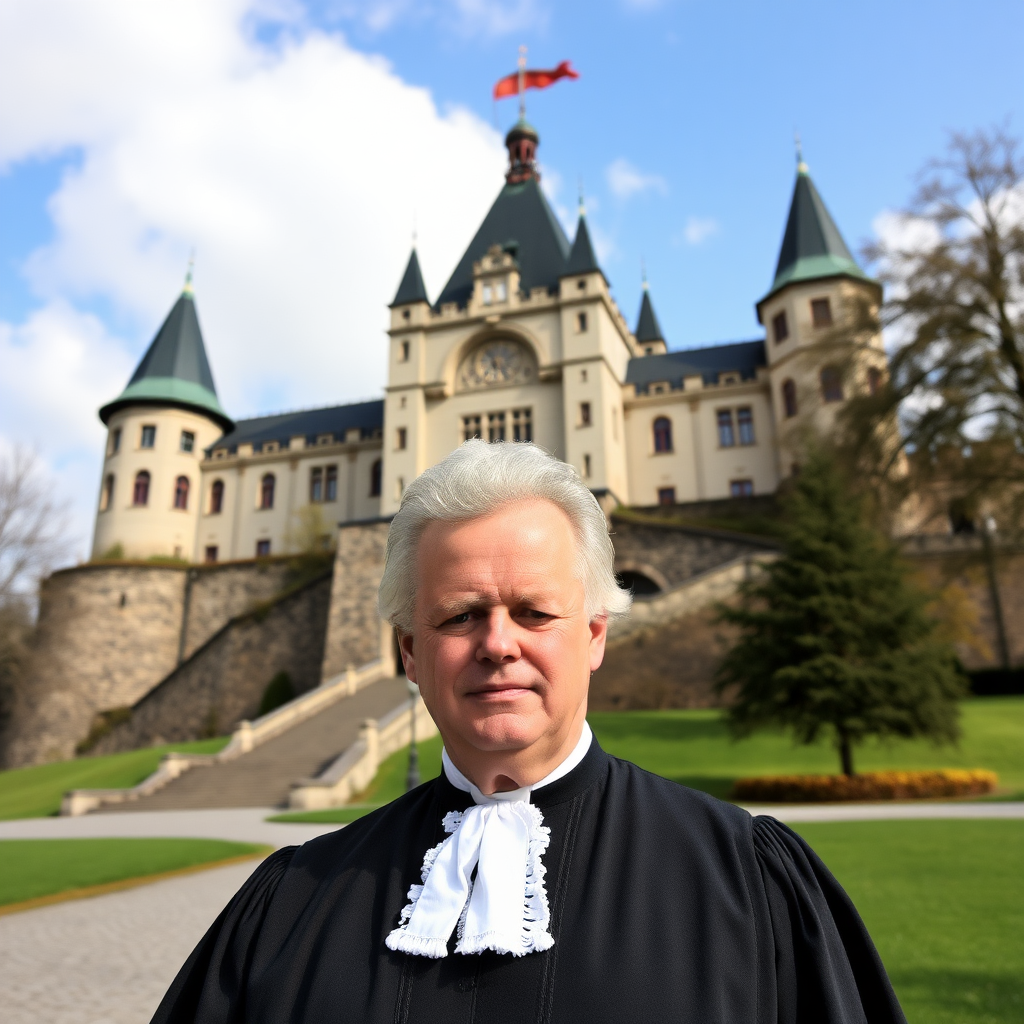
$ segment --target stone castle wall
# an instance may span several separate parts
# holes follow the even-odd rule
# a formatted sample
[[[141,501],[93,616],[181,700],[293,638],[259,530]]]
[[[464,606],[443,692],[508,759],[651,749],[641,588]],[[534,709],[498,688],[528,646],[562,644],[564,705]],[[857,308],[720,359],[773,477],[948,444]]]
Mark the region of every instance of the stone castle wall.
[[[348,665],[359,666],[382,656],[391,657],[391,629],[381,622],[376,609],[377,590],[383,572],[385,547],[390,523],[386,519],[363,523],[342,525],[339,532],[322,673],[325,680],[343,672]]]
[[[277,672],[287,672],[298,695],[319,685],[331,587],[330,576],[324,576],[255,611],[234,618],[136,704],[129,718],[97,743],[91,753],[110,753],[170,742],[180,742],[231,732],[242,719],[256,719],[266,686]]]
[[[1,751],[4,767],[15,767],[74,756],[76,743],[87,734],[97,712],[133,703],[176,666],[183,614],[185,573],[179,568],[145,565],[96,565],[56,572],[42,584],[39,617],[25,685],[20,691]]]

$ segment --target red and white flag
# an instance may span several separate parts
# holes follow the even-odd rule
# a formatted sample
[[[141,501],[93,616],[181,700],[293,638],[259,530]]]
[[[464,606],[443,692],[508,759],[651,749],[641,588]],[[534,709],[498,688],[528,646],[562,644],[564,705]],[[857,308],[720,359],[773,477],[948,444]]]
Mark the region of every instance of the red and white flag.
[[[521,90],[546,88],[562,78],[578,79],[579,75],[570,65],[570,61],[563,61],[556,68],[548,70],[523,70],[504,77],[495,84],[492,95],[496,99],[519,95]]]

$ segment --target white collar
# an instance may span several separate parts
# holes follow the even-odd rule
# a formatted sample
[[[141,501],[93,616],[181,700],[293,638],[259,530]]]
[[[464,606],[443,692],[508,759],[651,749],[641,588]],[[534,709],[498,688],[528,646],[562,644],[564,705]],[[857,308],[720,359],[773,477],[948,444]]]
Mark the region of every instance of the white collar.
[[[542,811],[530,801],[532,791],[548,785],[572,771],[585,757],[594,736],[586,723],[572,752],[554,770],[536,784],[508,792],[485,795],[454,766],[446,752],[442,755],[445,774],[453,786],[472,795],[474,802],[468,809],[445,814],[442,824],[448,839],[425,852],[420,883],[411,886],[397,926],[384,941],[391,950],[435,958],[445,957],[452,932],[457,933],[456,953],[471,954],[486,950],[519,956],[548,949],[555,943],[549,929],[550,917],[542,858],[550,839],[550,829],[544,825]]]
[[[592,743],[593,733],[588,723],[584,720],[580,737],[570,754],[554,769],[546,776],[535,784],[515,790],[486,795],[459,770],[450,759],[446,749],[442,750],[442,763],[445,774],[451,784],[461,791],[470,793],[476,805],[502,801],[529,800],[531,792],[550,784],[565,776],[581,763]]]

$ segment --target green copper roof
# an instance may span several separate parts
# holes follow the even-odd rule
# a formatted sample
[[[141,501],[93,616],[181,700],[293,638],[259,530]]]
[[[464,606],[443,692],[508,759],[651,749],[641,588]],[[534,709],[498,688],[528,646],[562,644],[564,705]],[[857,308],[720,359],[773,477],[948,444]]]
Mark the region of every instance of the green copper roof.
[[[233,423],[220,406],[199,325],[191,287],[188,283],[160,328],[121,395],[100,410],[100,418],[105,424],[114,412],[133,404],[157,405],[164,404],[189,408],[209,415],[227,430]]]
[[[648,289],[644,286],[642,300],[635,336],[638,343],[658,341],[664,341],[664,336],[653,308]]]
[[[418,259],[417,251],[413,247],[406,269],[391,307],[418,302],[429,302]]]
[[[482,259],[491,246],[498,244],[515,255],[520,275],[520,287],[527,293],[534,287],[544,287],[552,291],[557,290],[559,278],[565,274],[570,247],[564,232],[535,179],[531,178],[525,181],[504,186],[437,300],[437,308],[450,301],[465,307],[471,295],[473,287],[473,263]]]
[[[800,164],[773,283],[767,297],[786,285],[797,282],[844,275],[875,283],[856,263],[806,169],[805,165]]]
[[[579,217],[576,235],[564,274],[569,275],[601,271],[596,258],[591,241],[585,215],[581,212]]]

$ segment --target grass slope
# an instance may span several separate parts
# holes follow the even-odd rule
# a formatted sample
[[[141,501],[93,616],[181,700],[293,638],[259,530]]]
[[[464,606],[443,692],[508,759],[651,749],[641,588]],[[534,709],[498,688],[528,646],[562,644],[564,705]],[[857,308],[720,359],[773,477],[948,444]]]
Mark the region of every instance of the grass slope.
[[[91,838],[46,840],[18,839],[0,841],[0,906],[130,879],[149,876],[248,855],[256,856],[269,850],[261,845],[206,839],[166,838]]]
[[[910,1024],[1010,1024],[1024,1019],[1024,820],[962,821],[899,821],[811,824],[795,826],[819,854],[852,897],[876,943]]]
[[[0,820],[49,816],[58,813],[63,794],[71,789],[133,787],[155,771],[162,756],[171,751],[187,753],[217,753],[228,741],[226,737],[155,747],[113,755],[80,758],[0,772]]]
[[[766,774],[813,773],[833,774],[838,770],[836,754],[828,744],[800,747],[780,733],[764,732],[739,742],[732,742],[717,710],[593,712],[587,718],[604,749],[674,781],[726,798],[736,777]],[[858,770],[938,768],[987,768],[998,772],[1005,794],[1024,798],[1024,696],[974,698],[963,703],[963,739],[958,747],[937,748],[923,741],[899,741],[888,745],[868,744],[855,752]],[[366,791],[349,807],[277,816],[274,821],[349,822],[376,806],[393,800],[404,792],[408,752],[406,748],[387,759]],[[436,737],[418,745],[422,779],[430,779],[440,772],[441,740]]]

